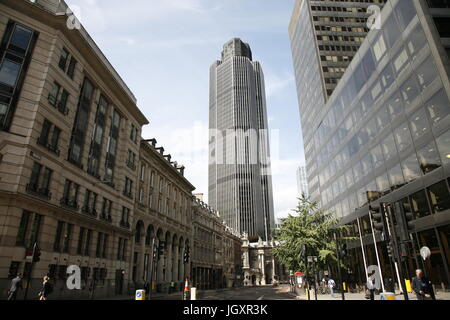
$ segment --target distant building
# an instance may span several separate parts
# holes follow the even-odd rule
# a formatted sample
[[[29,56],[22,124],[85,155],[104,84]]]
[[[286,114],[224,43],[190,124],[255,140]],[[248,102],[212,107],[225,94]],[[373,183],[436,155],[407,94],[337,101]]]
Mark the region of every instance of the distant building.
[[[306,170],[305,166],[300,166],[297,170],[296,175],[297,173],[297,180],[298,196],[300,197],[303,195],[305,195],[305,197],[309,197],[308,187],[308,183],[307,179]]]
[[[242,247],[243,271],[244,275],[243,284],[245,286],[262,286],[271,284],[275,281],[288,281],[288,274],[286,268],[273,256],[273,249],[279,245],[279,243],[272,241],[264,241],[260,238],[258,242],[250,242],[247,235],[245,233],[242,238],[243,242]]]
[[[209,125],[211,133],[209,152],[209,191],[208,195],[210,205],[221,213],[228,226],[242,233],[247,232],[251,239],[268,238],[274,225],[274,216],[272,186],[265,90],[263,71],[259,62],[253,61],[250,46],[239,39],[235,38],[225,44],[222,54],[222,60],[214,63],[210,69],[210,94]]]

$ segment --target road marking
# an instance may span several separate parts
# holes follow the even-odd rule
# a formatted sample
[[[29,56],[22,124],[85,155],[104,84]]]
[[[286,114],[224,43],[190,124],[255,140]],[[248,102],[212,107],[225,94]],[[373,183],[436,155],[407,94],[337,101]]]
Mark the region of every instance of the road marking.
[[[256,300],[262,300],[264,298],[264,294],[263,296],[260,297]]]

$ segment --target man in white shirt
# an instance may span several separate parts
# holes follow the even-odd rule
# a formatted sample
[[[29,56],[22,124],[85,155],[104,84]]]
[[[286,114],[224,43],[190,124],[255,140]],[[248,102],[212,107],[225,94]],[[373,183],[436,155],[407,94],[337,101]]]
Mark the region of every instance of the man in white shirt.
[[[330,290],[331,294],[331,297],[334,298],[334,294],[335,282],[331,277],[328,281],[328,286]]]
[[[369,278],[367,281],[367,285],[366,283],[367,288],[369,291],[370,296],[370,300],[374,300],[375,294],[374,295],[375,291],[375,286],[373,280]]]

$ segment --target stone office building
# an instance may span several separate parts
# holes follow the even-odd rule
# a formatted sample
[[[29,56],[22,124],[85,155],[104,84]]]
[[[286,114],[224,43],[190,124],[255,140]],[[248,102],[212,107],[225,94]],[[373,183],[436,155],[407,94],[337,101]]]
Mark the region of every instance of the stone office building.
[[[241,262],[241,240],[237,232],[226,227],[218,212],[213,209],[197,197],[193,197],[192,222],[194,243],[192,261],[192,285],[202,290],[228,288],[235,286],[239,286],[240,282],[242,269]]]
[[[25,259],[27,249],[37,243],[42,252],[40,260],[33,268],[30,295],[34,296],[43,276],[49,274],[55,283],[54,298],[85,298],[124,293],[130,275],[129,264],[132,253],[129,249],[133,230],[120,219],[125,210],[133,211],[135,205],[133,184],[139,183],[138,172],[127,165],[128,152],[139,154],[141,127],[149,122],[136,106],[136,99],[96,45],[83,28],[72,30],[67,29],[64,2],[58,7],[49,5],[56,2],[5,0],[0,3],[0,33],[2,41],[0,48],[0,284],[1,294],[5,293],[11,276],[20,272],[27,276],[31,270],[29,260]],[[68,291],[65,285],[67,265],[81,266],[82,290]]]
[[[141,141],[141,148],[139,156],[139,165],[129,164],[139,172],[136,188],[137,193],[135,198],[133,227],[134,233],[133,241],[132,272],[131,278],[134,288],[142,288],[145,282],[152,283],[153,292],[167,292],[170,284],[175,282],[176,288],[181,289],[184,279],[190,276],[190,261],[184,261],[185,252],[189,251],[190,256],[192,237],[192,192],[195,188],[184,176],[184,168],[171,160],[171,155],[164,155],[164,147],[156,147],[157,141],[153,139],[148,141]],[[125,212],[123,221],[128,222],[127,218],[130,212]],[[152,260],[153,252],[157,253]]]

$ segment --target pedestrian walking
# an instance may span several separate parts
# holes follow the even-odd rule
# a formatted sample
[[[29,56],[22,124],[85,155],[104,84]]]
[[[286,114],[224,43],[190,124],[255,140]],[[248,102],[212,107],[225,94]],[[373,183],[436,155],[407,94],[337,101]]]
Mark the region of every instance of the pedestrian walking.
[[[368,279],[366,284],[368,292],[369,292],[369,299],[371,300],[375,300],[375,287],[374,283],[372,279]]]
[[[9,288],[8,292],[8,296],[7,300],[16,300],[18,291],[19,289],[23,289],[22,282],[22,274],[19,273],[15,278],[11,280],[10,288]]]
[[[47,300],[49,295],[53,292],[53,287],[49,280],[51,279],[47,276],[46,275],[43,279],[43,282],[41,290],[38,295],[39,296],[39,300]]]
[[[335,281],[331,278],[328,281],[328,286],[330,290],[331,296],[333,299],[334,297],[334,289],[336,285]]]
[[[423,275],[423,271],[419,269],[417,270],[416,271],[416,276],[413,280],[412,286],[413,290],[416,294],[417,300],[435,300],[435,297],[431,282],[428,278]]]

